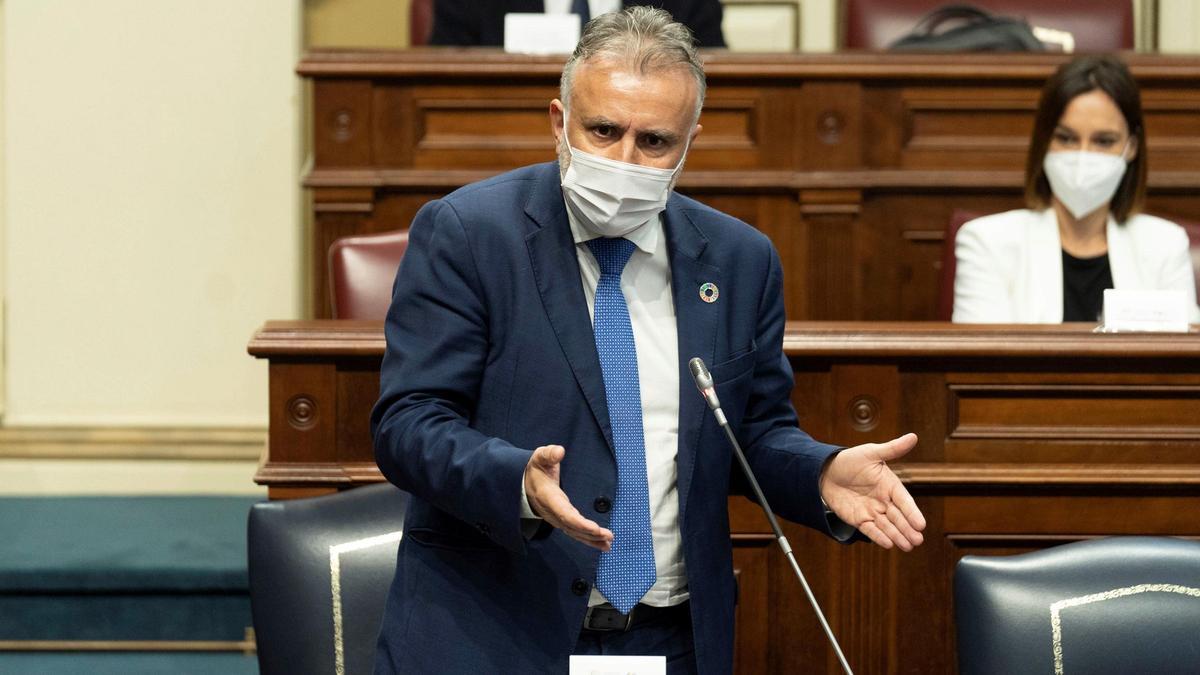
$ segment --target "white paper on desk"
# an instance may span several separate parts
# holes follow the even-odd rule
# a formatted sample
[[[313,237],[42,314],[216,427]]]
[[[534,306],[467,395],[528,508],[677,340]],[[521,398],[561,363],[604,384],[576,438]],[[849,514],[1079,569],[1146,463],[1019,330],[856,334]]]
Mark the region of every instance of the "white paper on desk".
[[[1105,289],[1104,294],[1104,322],[1102,328],[1103,332],[1132,331],[1165,332],[1188,332],[1189,305],[1185,292],[1177,290],[1133,290]]]
[[[569,675],[666,675],[666,656],[621,656],[571,655],[569,662]]]
[[[505,14],[504,38],[504,48],[506,52],[528,54],[569,54],[573,52],[580,36],[581,30],[580,16],[575,14],[513,13]]]

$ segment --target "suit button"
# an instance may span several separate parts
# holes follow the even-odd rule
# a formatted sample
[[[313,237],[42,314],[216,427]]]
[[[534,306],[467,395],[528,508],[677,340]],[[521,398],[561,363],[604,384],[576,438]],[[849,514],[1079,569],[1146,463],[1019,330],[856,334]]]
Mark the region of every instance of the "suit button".
[[[594,509],[599,513],[606,513],[610,511],[612,504],[610,499],[602,496],[595,499],[594,504]]]
[[[476,527],[481,533],[486,535],[490,533],[490,529],[487,524],[482,522],[476,523]]]
[[[571,582],[571,589],[574,594],[578,596],[583,596],[589,591],[589,584],[584,580],[580,578],[577,578]]]

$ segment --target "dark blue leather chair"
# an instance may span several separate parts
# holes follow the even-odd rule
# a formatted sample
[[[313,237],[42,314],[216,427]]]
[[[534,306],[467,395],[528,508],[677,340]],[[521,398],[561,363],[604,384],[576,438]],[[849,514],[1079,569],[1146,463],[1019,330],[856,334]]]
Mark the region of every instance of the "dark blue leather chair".
[[[376,640],[390,583],[395,571],[396,557],[408,495],[390,484],[384,483],[313,498],[262,502],[251,507],[248,529],[250,594],[260,671],[264,675],[284,674],[291,675],[343,673],[350,675],[372,672]]]
[[[1200,673],[1200,542],[1164,537],[1115,537],[1071,543],[1025,554],[1009,556],[966,556],[959,562],[955,574],[955,599],[959,665],[962,675],[1029,673],[1101,674],[1108,673]]]

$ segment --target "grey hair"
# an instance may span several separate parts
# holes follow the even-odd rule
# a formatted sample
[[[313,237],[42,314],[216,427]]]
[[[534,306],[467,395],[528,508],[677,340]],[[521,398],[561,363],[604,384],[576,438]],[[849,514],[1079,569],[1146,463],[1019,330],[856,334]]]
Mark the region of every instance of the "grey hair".
[[[699,119],[706,92],[706,79],[703,66],[697,53],[692,32],[663,9],[645,6],[631,6],[621,11],[602,14],[588,22],[574,51],[564,67],[560,82],[560,97],[565,109],[569,111],[574,71],[578,64],[596,57],[611,57],[625,60],[631,68],[643,74],[679,65],[688,66],[697,84],[697,96],[694,121]]]

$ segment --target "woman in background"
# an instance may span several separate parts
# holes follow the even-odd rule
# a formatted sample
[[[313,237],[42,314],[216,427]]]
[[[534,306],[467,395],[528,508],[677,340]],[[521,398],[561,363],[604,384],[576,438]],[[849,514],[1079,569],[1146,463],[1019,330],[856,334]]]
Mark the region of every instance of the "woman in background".
[[[1061,66],[1042,89],[1026,166],[1025,195],[1028,208],[984,217],[966,223],[957,234],[953,321],[971,323],[1059,323],[1065,321],[1099,321],[1105,289],[1173,289],[1186,292],[1193,322],[1200,321],[1187,233],[1179,226],[1163,219],[1138,213],[1144,201],[1147,170],[1144,130],[1139,91],[1131,73],[1121,61],[1109,56],[1083,56]]]

